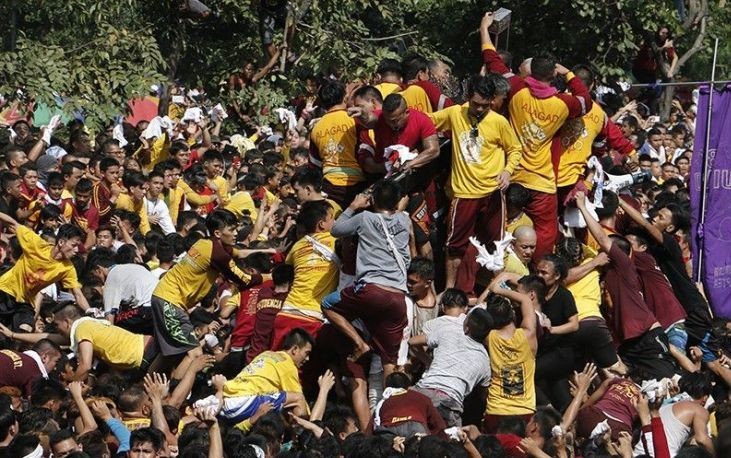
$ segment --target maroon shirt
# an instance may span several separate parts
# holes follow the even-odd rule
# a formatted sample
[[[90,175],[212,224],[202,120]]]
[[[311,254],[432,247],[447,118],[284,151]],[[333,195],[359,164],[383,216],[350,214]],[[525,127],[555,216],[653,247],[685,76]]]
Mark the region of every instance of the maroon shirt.
[[[108,224],[111,218],[114,209],[114,205],[111,201],[112,194],[111,191],[103,182],[100,181],[95,183],[92,189],[92,196],[91,205],[97,209],[98,213],[99,222],[102,226]]]
[[[620,343],[640,336],[650,329],[657,320],[646,304],[641,293],[641,283],[634,264],[630,257],[619,248],[617,244],[613,244],[608,254],[611,262],[608,266],[605,277],[605,285],[612,301],[611,314],[611,322],[614,332]]]
[[[259,298],[260,291],[268,286],[273,288],[273,281],[269,280],[264,282],[259,286],[240,291],[240,300],[236,318],[236,324],[232,334],[231,346],[236,347],[244,347],[248,345],[253,334],[255,325],[256,308]]]
[[[637,414],[634,404],[640,398],[640,389],[632,381],[625,379],[616,379],[611,382],[603,396],[596,403],[594,407],[609,417],[625,424],[631,427]]]
[[[658,320],[665,330],[673,324],[685,319],[686,315],[685,311],[675,295],[667,278],[658,265],[652,255],[646,252],[633,252],[632,258],[637,269],[642,286],[642,290],[645,302]]]
[[[258,301],[256,305],[256,310],[254,328],[250,343],[250,347],[247,353],[247,361],[251,361],[261,353],[271,349],[272,339],[275,319],[278,313],[281,309],[282,305],[288,294],[287,292],[275,292],[272,288],[266,287],[260,290],[258,294]]]
[[[5,349],[7,350],[0,350],[0,387],[5,386],[11,386],[20,389],[26,397],[30,396],[32,384],[38,379],[44,376],[35,359],[27,354]]]
[[[399,395],[394,395],[385,400],[380,409],[381,427],[391,427],[407,421],[411,421],[419,423],[425,426],[429,430],[432,435],[437,435],[443,432],[446,427],[444,420],[428,397],[416,391],[408,390],[404,393]],[[372,418],[368,430],[373,431],[374,426]]]

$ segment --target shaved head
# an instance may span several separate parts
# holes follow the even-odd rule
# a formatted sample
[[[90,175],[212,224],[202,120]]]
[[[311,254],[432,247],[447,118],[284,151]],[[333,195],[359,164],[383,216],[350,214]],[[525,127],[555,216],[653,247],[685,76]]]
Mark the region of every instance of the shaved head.
[[[512,243],[513,250],[519,259],[526,265],[530,262],[533,255],[534,254],[537,241],[537,236],[535,231],[532,227],[523,225],[524,226],[519,226],[512,232],[515,239]]]

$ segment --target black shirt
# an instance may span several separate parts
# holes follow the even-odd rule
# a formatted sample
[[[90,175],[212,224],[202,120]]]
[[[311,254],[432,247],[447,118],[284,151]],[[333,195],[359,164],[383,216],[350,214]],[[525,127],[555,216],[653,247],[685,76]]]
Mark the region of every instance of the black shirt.
[[[702,329],[711,329],[711,319],[708,309],[708,303],[688,275],[683,259],[682,252],[679,244],[673,235],[664,232],[662,245],[653,240],[648,248],[670,283],[676,296],[688,315],[686,319],[686,327]]]
[[[568,323],[570,317],[578,314],[574,298],[571,292],[563,286],[559,286],[554,295],[543,304],[542,308],[542,312],[550,319],[552,328]],[[571,346],[571,337],[573,333],[569,334],[555,335],[545,332],[541,337],[538,343],[538,354],[544,353],[558,347],[567,347]]]

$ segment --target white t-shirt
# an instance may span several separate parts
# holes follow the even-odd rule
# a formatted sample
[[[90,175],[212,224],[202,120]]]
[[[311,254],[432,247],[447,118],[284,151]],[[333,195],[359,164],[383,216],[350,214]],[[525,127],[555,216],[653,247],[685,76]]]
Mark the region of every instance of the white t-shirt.
[[[122,264],[112,266],[109,271],[103,290],[104,308],[105,312],[109,312],[120,307],[123,302],[131,307],[144,306],[150,306],[151,297],[158,283],[159,279],[144,267],[136,264]]]
[[[168,207],[162,199],[152,200],[145,198],[145,205],[148,216],[155,216],[160,217],[160,221],[157,224],[166,235],[172,233],[177,232],[175,228],[170,215]]]

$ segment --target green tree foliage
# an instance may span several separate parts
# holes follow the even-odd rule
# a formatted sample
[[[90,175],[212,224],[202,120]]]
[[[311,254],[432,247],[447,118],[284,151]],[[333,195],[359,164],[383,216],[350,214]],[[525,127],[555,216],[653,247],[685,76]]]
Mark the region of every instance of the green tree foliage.
[[[508,4],[477,2],[470,0],[401,0],[397,2],[325,0],[293,0],[300,10],[294,41],[288,45],[297,58],[284,74],[270,75],[255,88],[231,95],[227,89],[228,76],[249,60],[263,66],[257,5],[240,0],[203,0],[213,11],[207,18],[193,17],[182,8],[186,0],[13,0],[0,3],[0,17],[8,36],[18,35],[14,49],[0,54],[0,93],[8,97],[21,88],[33,99],[52,105],[58,97],[64,97],[66,113],[83,109],[89,124],[98,128],[125,109],[126,100],[146,93],[150,85],[175,81],[208,89],[208,93],[224,102],[236,98],[261,114],[265,108],[282,104],[303,75],[312,72],[341,75],[350,78],[369,78],[380,60],[414,50],[429,57],[446,56],[454,62],[456,74],[474,73],[480,66],[478,23],[486,8],[504,6],[514,11],[508,46],[518,60],[541,51],[552,51],[567,65],[583,62],[595,63],[606,75],[622,75],[628,70],[644,34],[655,31],[659,24],[669,23],[678,36],[675,43],[681,51],[694,40],[693,30],[685,32],[674,16],[671,2],[632,0],[598,2],[591,0],[514,0]],[[722,7],[711,10],[720,19],[710,23],[711,33],[729,37],[729,12]],[[710,67],[707,46],[687,67],[700,74]],[[19,20],[13,25],[10,8],[15,8]],[[274,41],[283,42],[281,34]]]

